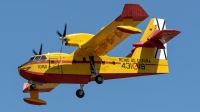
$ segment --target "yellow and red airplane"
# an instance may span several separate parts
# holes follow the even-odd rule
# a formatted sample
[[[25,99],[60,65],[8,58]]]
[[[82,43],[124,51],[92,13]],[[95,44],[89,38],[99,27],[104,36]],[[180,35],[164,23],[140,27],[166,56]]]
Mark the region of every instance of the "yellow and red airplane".
[[[124,57],[113,57],[105,55],[114,48],[124,40],[132,34],[139,34],[143,32],[138,28],[135,27],[146,19],[148,15],[142,7],[138,4],[125,4],[121,14],[109,24],[101,29],[96,35],[85,33],[66,34],[66,23],[65,25],[63,34],[57,31],[61,41],[65,43],[66,46],[76,46],[79,48],[70,54],[62,53],[62,46],[60,52],[42,54],[42,43],[38,54],[34,49],[33,51],[35,55],[31,57],[29,61],[22,65],[18,67],[19,74],[29,82],[24,84],[23,91],[24,93],[29,92],[30,94],[30,98],[24,98],[24,101],[30,104],[39,105],[44,105],[47,103],[39,98],[39,92],[49,92],[62,83],[67,84],[80,84],[80,88],[76,92],[77,97],[81,98],[84,97],[84,93],[83,86],[94,80],[98,84],[102,84],[104,80],[113,79],[132,77],[153,75],[162,74],[169,74],[169,69],[167,57],[167,42],[169,41],[181,32],[173,29],[166,29],[166,23],[164,19],[155,18],[151,18],[139,42],[136,42],[132,45],[134,46],[130,54]]]

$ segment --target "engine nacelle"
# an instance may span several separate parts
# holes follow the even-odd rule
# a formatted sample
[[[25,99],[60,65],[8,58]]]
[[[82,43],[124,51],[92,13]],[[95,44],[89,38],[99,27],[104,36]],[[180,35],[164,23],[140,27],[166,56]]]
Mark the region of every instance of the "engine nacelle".
[[[73,34],[70,34],[66,35],[65,39],[66,37],[66,44],[64,45],[68,46],[72,46],[79,47],[80,46],[89,40],[94,36],[93,34],[81,33],[77,33]]]

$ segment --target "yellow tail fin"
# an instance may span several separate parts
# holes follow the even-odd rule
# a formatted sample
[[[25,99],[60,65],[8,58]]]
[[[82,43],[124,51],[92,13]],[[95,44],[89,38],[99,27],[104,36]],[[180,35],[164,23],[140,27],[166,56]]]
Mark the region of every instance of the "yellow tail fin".
[[[149,22],[139,42],[134,43],[134,48],[129,56],[136,59],[149,60],[147,64],[146,63],[147,69],[144,70],[146,71],[138,71],[138,73],[143,72],[154,73],[158,74],[165,73],[169,73],[167,57],[167,42],[180,33],[179,31],[171,29],[166,29],[166,23],[164,19],[152,18]]]
[[[155,18],[152,18],[149,22],[145,30],[145,31],[142,36],[140,40],[142,42],[146,42],[148,37],[157,29],[157,25],[155,23],[154,25]]]

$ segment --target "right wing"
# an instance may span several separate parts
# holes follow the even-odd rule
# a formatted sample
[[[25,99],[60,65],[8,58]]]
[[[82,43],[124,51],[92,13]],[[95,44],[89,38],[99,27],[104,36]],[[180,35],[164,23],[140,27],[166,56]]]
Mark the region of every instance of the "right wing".
[[[142,7],[138,4],[125,4],[125,5],[122,12],[120,16],[118,17],[108,25],[106,27],[102,28],[102,30],[89,40],[85,43],[82,44],[74,53],[77,55],[83,55],[98,56],[105,55],[120,43],[127,38],[131,34],[141,33],[141,30],[135,27],[148,17],[148,15]]]

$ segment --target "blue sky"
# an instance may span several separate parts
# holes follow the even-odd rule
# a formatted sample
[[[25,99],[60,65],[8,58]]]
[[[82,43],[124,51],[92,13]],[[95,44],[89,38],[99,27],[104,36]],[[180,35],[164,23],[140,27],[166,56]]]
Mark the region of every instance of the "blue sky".
[[[0,0],[0,30],[1,42],[0,46],[1,50],[1,66],[0,96],[0,112],[26,112],[46,111],[53,112],[57,111],[61,112],[64,111],[83,112],[88,111],[103,112],[101,111],[116,112],[128,111],[141,112],[173,112],[177,111],[184,112],[200,112],[200,95],[199,50],[198,50],[200,41],[199,34],[199,23],[200,17],[198,13],[200,9],[199,5],[199,1],[195,0],[188,1],[174,0],[150,0],[124,0],[94,1],[90,0],[69,1],[65,0],[49,1],[41,1],[37,0],[29,2],[26,0]],[[59,86],[49,93],[44,93],[40,94],[40,98],[47,101],[48,105],[44,106],[37,106],[26,104],[23,100],[24,97],[28,97],[30,95],[22,93],[22,84],[27,81],[18,75],[17,67],[28,60],[32,53],[33,47],[37,52],[39,49],[40,43],[43,43],[43,53],[59,51],[61,44],[56,33],[56,30],[63,31],[64,23],[68,23],[68,28],[67,33],[76,33],[83,32],[95,34],[104,26],[108,24],[120,14],[125,3],[139,3],[146,11],[151,16],[138,26],[140,29],[144,30],[150,18],[153,17],[164,18],[167,23],[167,28],[173,28],[181,31],[181,34],[180,34],[168,43],[168,56],[170,68],[170,74],[166,75],[149,76],[105,81],[102,85],[97,85],[94,81],[83,87],[86,94],[84,98],[80,99],[76,97],[75,93],[79,86],[80,85],[64,84]],[[107,55],[114,56],[125,56],[130,53],[133,43],[139,41],[141,34],[137,35],[132,35],[113,50]],[[76,48],[64,47],[63,52],[70,53]]]

